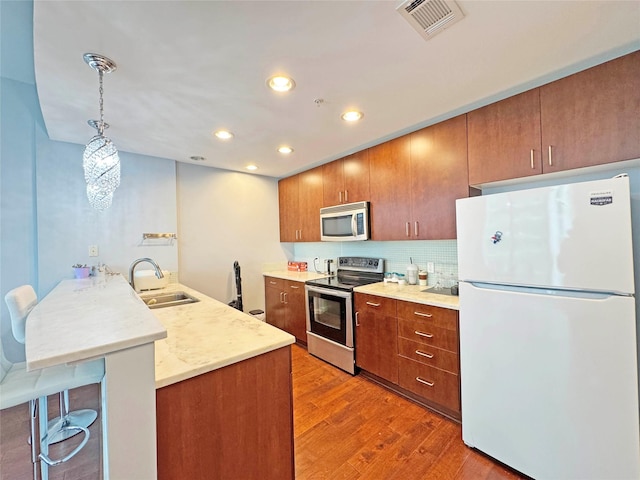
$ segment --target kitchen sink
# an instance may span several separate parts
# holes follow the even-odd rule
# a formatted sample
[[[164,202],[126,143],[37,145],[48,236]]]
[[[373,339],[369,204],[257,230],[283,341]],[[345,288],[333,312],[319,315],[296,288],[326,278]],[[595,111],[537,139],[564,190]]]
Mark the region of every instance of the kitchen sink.
[[[140,296],[141,298],[150,309],[162,308],[193,303],[199,302],[200,300],[182,291],[176,291],[178,292],[149,294]]]
[[[449,296],[458,296],[451,293],[451,288],[441,288],[437,289],[433,286],[424,289],[420,291],[422,292]]]

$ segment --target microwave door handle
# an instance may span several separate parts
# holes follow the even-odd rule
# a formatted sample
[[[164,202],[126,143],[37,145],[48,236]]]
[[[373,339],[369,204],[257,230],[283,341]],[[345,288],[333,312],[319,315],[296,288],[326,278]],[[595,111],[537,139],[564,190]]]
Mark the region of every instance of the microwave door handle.
[[[355,238],[357,235],[357,224],[356,217],[357,219],[357,214],[352,214],[352,220],[351,224],[352,234]]]

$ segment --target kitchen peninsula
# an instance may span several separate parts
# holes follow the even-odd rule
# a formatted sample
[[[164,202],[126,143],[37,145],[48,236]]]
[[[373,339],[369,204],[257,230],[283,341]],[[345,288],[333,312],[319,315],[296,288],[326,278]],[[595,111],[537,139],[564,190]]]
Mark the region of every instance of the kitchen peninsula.
[[[168,332],[167,338],[156,343],[156,376],[158,459],[158,479],[188,478],[193,479],[256,478],[277,480],[294,478],[293,435],[293,413],[290,345],[296,340],[293,336],[183,285],[171,283],[162,293],[181,291],[198,299],[196,303],[152,310]]]
[[[156,468],[154,374],[154,351],[153,342],[166,336],[166,330],[133,291],[121,275],[62,281],[33,308],[26,323],[26,362],[29,370],[102,358],[105,363],[105,377],[101,383],[103,447],[103,475],[105,479],[135,478],[143,480],[156,478]]]

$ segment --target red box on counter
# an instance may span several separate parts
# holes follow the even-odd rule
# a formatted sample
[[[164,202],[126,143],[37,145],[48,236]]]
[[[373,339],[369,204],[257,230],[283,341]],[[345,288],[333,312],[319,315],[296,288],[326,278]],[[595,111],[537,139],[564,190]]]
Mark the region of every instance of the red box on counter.
[[[288,270],[291,271],[306,272],[307,270],[307,262],[301,262],[289,261],[288,264]]]

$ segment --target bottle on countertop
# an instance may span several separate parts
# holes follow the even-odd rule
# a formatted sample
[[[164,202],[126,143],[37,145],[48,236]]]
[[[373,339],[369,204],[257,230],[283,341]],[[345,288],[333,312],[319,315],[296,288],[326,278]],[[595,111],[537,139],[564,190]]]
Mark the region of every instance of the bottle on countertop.
[[[418,282],[418,266],[414,264],[413,265],[412,259],[410,256],[410,264],[407,268],[407,273],[406,277],[407,279],[407,283],[411,285],[416,285]]]

